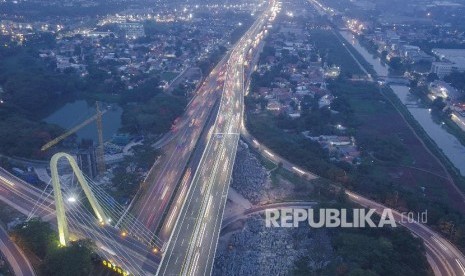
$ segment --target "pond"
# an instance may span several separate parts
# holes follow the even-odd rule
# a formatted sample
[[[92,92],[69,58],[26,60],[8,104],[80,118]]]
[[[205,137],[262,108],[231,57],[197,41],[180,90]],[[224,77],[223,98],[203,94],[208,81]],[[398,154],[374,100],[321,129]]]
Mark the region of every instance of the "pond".
[[[95,104],[90,104],[82,99],[66,104],[62,107],[46,118],[44,120],[45,122],[58,125],[68,130],[78,125],[86,120],[96,114],[96,109]],[[122,109],[117,105],[112,104],[111,107],[101,103],[100,105],[102,110],[107,109],[107,112],[102,116],[103,128],[103,136],[105,141],[110,140],[112,137],[118,130],[121,126],[121,121]],[[95,121],[75,132],[77,133],[78,141],[82,139],[91,139],[97,142],[98,140],[97,125]]]

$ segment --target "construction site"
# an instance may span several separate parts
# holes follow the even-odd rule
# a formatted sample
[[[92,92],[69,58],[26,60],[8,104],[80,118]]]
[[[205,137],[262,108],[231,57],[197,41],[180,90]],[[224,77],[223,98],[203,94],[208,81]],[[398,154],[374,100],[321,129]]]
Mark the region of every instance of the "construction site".
[[[73,157],[83,173],[105,189],[114,192],[122,205],[129,201],[138,183],[145,176],[146,170],[138,166],[132,147],[142,145],[143,141],[142,137],[133,137],[128,134],[118,132],[108,128],[105,124],[114,122],[107,122],[107,116],[120,116],[115,107],[96,102],[93,106],[88,107],[87,112],[79,110],[82,114],[66,117],[66,124],[62,123],[63,116],[58,112],[55,116],[61,118],[60,124],[73,126],[68,128],[60,135],[48,141],[40,149],[44,156],[51,156],[58,152],[66,152]],[[48,162],[20,159],[10,159],[13,166],[12,172],[17,176],[36,186],[40,187],[49,183],[51,178],[51,174]],[[63,182],[71,186],[76,186],[76,181],[68,164],[62,159],[58,165],[63,174]],[[115,177],[123,177],[123,174],[133,175],[134,182],[131,189],[119,189],[122,187],[114,187]],[[85,135],[80,135],[83,129],[86,129]],[[69,108],[64,111],[69,112]]]

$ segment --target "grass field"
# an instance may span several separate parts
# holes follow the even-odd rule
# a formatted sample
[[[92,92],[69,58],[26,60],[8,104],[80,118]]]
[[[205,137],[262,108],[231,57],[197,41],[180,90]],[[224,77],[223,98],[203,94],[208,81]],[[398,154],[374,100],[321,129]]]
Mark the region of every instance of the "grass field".
[[[166,72],[168,71],[161,73],[161,79],[170,82],[175,78],[177,77],[179,73],[173,72]]]
[[[376,178],[387,179],[385,184],[401,188],[414,194],[423,193],[425,197],[434,200],[459,203],[460,199],[452,190],[447,188],[447,175],[441,166],[423,146],[390,102],[385,99],[376,86],[370,83],[338,82],[329,87],[336,96],[346,96],[358,122],[356,137],[359,146],[365,152],[367,160],[371,160],[378,169],[373,171]],[[383,159],[383,154],[396,159],[390,160],[389,158]],[[382,141],[381,147],[375,146]],[[363,186],[358,188],[363,190]]]

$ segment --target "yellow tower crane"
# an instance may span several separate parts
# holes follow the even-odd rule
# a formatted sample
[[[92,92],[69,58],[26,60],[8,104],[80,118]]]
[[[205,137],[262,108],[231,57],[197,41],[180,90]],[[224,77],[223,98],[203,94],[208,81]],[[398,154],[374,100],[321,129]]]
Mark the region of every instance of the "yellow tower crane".
[[[98,102],[96,102],[96,114],[68,131],[45,144],[41,149],[43,151],[47,150],[81,129],[95,120],[97,124],[98,136],[98,146],[96,152],[97,166],[99,173],[103,173],[105,171],[104,152],[103,138],[102,123],[102,115],[108,111],[106,110],[101,111]]]

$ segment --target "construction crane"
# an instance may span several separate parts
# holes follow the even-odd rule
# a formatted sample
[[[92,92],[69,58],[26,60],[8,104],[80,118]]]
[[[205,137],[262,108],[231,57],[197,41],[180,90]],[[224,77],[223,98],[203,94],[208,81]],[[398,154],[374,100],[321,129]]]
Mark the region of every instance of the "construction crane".
[[[98,134],[98,142],[99,142],[98,146],[96,150],[97,160],[97,167],[99,174],[101,174],[105,171],[104,150],[103,133],[102,118],[102,114],[103,114],[100,110],[99,104],[100,103],[96,102],[96,111],[97,111],[96,115],[97,115],[96,119]]]
[[[101,111],[98,102],[96,102],[96,114],[68,131],[45,144],[41,149],[43,151],[47,150],[65,139],[87,125],[96,120],[97,125],[98,135],[98,146],[96,149],[96,153],[97,167],[100,174],[105,171],[104,152],[103,138],[102,123],[102,115],[108,111],[106,110]]]

